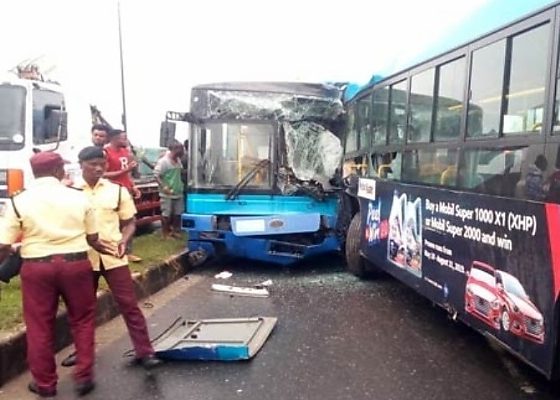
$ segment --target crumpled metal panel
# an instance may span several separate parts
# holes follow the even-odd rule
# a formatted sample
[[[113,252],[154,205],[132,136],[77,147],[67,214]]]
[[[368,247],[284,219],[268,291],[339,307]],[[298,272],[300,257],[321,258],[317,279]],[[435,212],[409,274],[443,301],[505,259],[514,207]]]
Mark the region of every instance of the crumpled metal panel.
[[[327,185],[330,178],[332,178],[336,170],[339,166],[343,151],[340,139],[330,131],[317,123],[304,121],[305,122],[292,123],[284,122],[283,127],[285,132],[285,136],[288,164],[297,178],[303,181],[314,180],[320,182],[323,186]]]

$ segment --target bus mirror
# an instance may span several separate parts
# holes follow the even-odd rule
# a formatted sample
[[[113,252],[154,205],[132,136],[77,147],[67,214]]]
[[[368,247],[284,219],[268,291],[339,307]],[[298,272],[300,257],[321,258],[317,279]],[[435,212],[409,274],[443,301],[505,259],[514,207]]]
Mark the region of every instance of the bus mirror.
[[[195,124],[199,124],[203,122],[201,121],[191,113],[189,112],[188,112],[184,114],[183,119],[184,121]]]
[[[174,140],[175,140],[175,134],[176,126],[174,122],[167,121],[163,121],[161,124],[160,129],[160,146],[163,147],[168,147],[170,143]]]

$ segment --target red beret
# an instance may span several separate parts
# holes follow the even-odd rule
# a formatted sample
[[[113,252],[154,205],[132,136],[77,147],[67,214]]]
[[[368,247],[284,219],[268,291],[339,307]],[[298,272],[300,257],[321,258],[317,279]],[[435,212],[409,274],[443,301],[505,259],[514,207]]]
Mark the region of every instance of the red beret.
[[[34,154],[30,159],[30,162],[32,170],[34,174],[41,173],[47,173],[53,171],[57,167],[64,165],[65,162],[59,154],[54,152],[45,151]]]

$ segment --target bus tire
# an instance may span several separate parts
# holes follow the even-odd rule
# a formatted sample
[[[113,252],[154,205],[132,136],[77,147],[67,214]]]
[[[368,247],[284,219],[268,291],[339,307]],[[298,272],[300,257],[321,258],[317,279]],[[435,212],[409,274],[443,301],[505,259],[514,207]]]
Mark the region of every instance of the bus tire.
[[[361,220],[360,213],[356,213],[352,219],[347,232],[345,247],[345,254],[347,270],[354,275],[360,278],[365,278],[368,274],[368,270],[366,260],[363,259],[360,254],[360,240]]]

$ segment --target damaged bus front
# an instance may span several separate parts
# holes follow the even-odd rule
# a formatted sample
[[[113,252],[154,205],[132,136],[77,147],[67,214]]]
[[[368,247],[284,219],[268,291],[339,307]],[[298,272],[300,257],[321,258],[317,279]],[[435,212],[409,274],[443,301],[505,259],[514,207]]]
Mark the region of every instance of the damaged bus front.
[[[294,83],[225,83],[198,86],[192,89],[191,110],[188,114],[168,113],[168,120],[188,121],[190,125],[189,176],[186,198],[186,212],[182,218],[182,226],[189,234],[189,249],[203,249],[212,255],[224,255],[288,265],[311,256],[339,250],[341,243],[336,231],[338,200],[336,182],[342,155],[342,148],[339,134],[343,129],[344,115],[339,88],[329,85]],[[168,135],[161,141],[168,141],[172,135]]]

